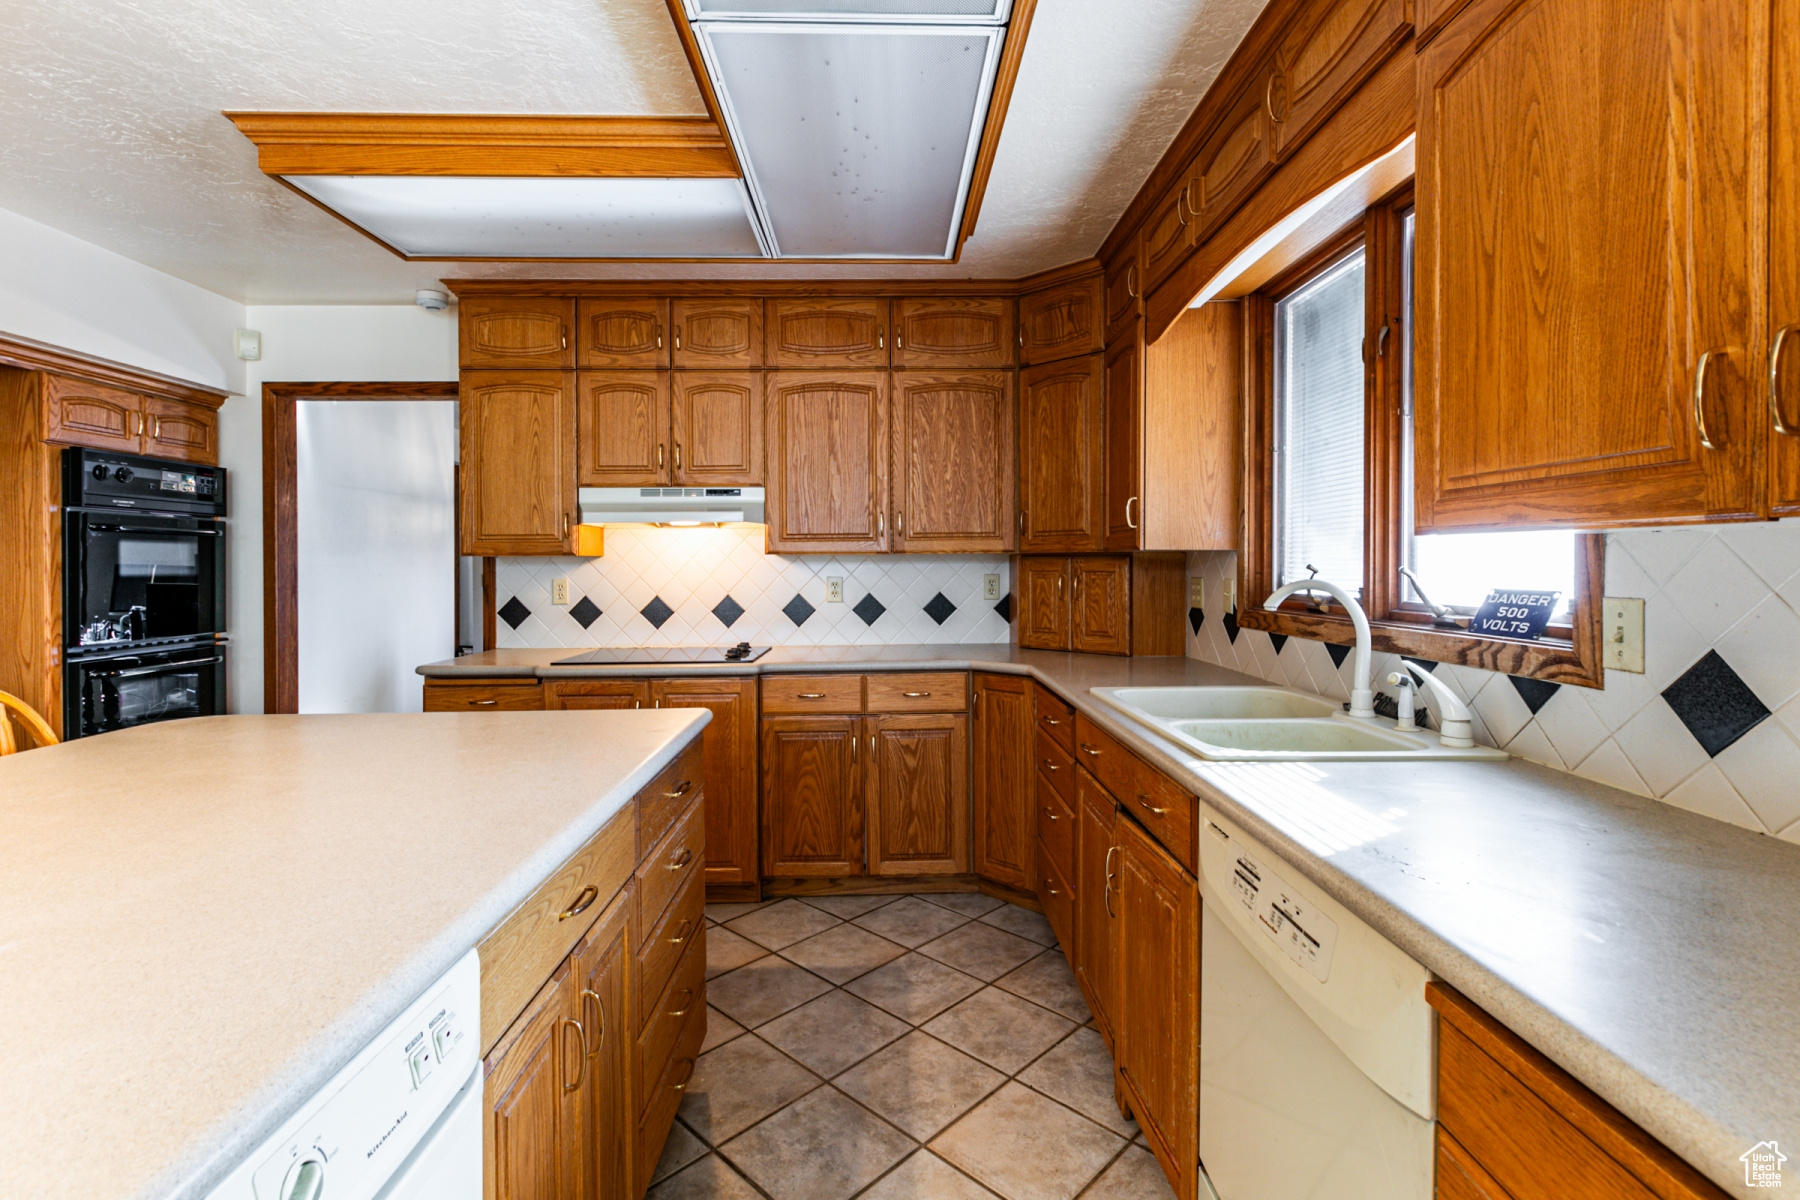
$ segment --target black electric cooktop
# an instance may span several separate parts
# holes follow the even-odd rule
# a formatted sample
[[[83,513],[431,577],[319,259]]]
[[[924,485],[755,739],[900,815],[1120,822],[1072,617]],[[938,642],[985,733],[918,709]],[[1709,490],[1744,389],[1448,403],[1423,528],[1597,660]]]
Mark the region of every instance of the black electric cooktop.
[[[746,642],[731,647],[600,648],[553,662],[555,666],[636,664],[643,663],[676,663],[699,664],[753,662],[768,652],[769,646],[752,647]]]

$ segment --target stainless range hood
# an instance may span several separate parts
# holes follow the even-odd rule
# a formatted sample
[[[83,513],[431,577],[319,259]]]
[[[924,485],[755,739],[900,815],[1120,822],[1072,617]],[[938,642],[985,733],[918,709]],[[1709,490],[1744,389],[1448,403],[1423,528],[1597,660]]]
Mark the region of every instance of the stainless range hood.
[[[649,524],[677,526],[764,522],[765,490],[761,487],[642,487],[638,488],[578,488],[579,521],[584,525]]]

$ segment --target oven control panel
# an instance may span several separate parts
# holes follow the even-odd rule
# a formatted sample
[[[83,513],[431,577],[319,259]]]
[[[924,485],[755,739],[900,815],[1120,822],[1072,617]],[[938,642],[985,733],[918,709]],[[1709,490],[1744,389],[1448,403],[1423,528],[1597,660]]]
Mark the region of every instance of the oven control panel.
[[[96,507],[224,515],[225,471],[215,466],[87,449],[72,449],[65,452],[64,494],[69,507]]]

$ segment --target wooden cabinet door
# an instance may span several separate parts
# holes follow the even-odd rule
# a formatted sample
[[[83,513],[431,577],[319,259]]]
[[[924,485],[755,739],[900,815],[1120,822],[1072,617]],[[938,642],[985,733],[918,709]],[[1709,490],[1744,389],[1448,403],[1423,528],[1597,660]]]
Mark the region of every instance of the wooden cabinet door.
[[[460,364],[465,368],[516,369],[528,368],[563,369],[575,367],[573,332],[576,305],[569,299],[522,297],[468,297],[458,303]]]
[[[1136,1116],[1178,1197],[1195,1196],[1199,1027],[1199,897],[1196,881],[1129,819],[1115,822],[1118,850],[1115,858],[1116,958],[1115,1056]]]
[[[771,299],[766,302],[766,364],[778,368],[860,367],[888,367],[887,341],[888,301],[877,299],[844,299],[804,298],[800,299]]]
[[[672,375],[673,438],[672,463],[675,483],[696,486],[752,486],[763,485],[765,421],[762,373],[750,371],[711,372],[677,371]]]
[[[1070,560],[1066,558],[1029,556],[1018,559],[1018,642],[1021,647],[1054,650],[1068,650],[1070,646]]]
[[[1141,236],[1134,236],[1124,251],[1108,266],[1104,279],[1104,292],[1106,319],[1106,338],[1109,343],[1141,316],[1142,300],[1145,282],[1140,262]]]
[[[218,415],[216,410],[153,396],[145,396],[143,400],[144,424],[143,453],[151,456],[211,464],[218,462]]]
[[[646,681],[630,679],[592,679],[551,682],[544,685],[545,697],[544,708],[551,710],[630,710],[644,708],[650,700],[650,686]]]
[[[893,374],[893,546],[896,551],[977,553],[1009,551],[1014,545],[1014,434],[1016,421],[1011,372],[995,371],[953,374],[917,371]]]
[[[1019,332],[1020,360],[1022,364],[1037,364],[1100,351],[1103,347],[1104,313],[1101,276],[1086,278],[1025,294],[1019,301]]]
[[[1203,241],[1237,209],[1273,168],[1265,100],[1269,75],[1258,73],[1259,84],[1246,91],[1213,134],[1202,144],[1187,185],[1187,202],[1191,210],[1192,235],[1195,245]]]
[[[1035,849],[1033,731],[1031,680],[1022,676],[975,674],[974,872],[981,877],[1028,891],[1034,887]]]
[[[757,780],[756,776],[757,726],[756,680],[752,678],[678,679],[654,680],[650,686],[653,708],[703,708],[712,712],[712,720],[703,732],[704,774],[704,820],[706,832],[706,881],[713,885],[757,882]]]
[[[763,366],[764,340],[763,301],[759,299],[676,299],[672,304],[671,319],[673,330],[673,365],[677,368],[716,370],[752,368]]]
[[[46,442],[134,453],[142,452],[144,424],[143,409],[145,398],[135,393],[54,374],[38,374]]]
[[[494,372],[464,371],[459,392],[461,553],[471,556],[565,554],[575,498],[575,377],[573,373],[542,371]]]
[[[500,1043],[488,1061],[484,1086],[487,1111],[483,1158],[490,1183],[486,1194],[497,1200],[585,1200],[590,1139],[583,1128],[582,1073],[586,1065],[578,1001],[582,984],[567,959],[514,1024],[521,1032]]]
[[[1757,512],[1765,504],[1757,469],[1767,428],[1760,252],[1752,240],[1755,179],[1769,144],[1753,90],[1752,4],[1653,0],[1622,6],[1602,0],[1475,0],[1419,53],[1416,266],[1416,513],[1420,533],[1508,524],[1585,527]],[[1598,62],[1631,63],[1631,70],[1596,71]]]
[[[891,361],[895,368],[1010,368],[1016,361],[1017,341],[1013,300],[1006,297],[948,297],[923,299],[901,299],[893,302],[894,342]]]
[[[868,835],[868,874],[875,876],[924,876],[969,873],[969,791],[968,718],[965,714],[874,715],[862,719],[865,753],[863,782]]]
[[[1114,948],[1116,944],[1116,848],[1114,828],[1118,810],[1113,799],[1084,769],[1075,771],[1076,796],[1073,886],[1077,893],[1075,947],[1072,961],[1077,981],[1110,1048],[1114,1048]]]
[[[584,487],[653,486],[670,482],[668,437],[670,429],[669,372],[655,371],[582,371],[579,376],[577,484]]]
[[[1103,361],[1099,353],[1080,358],[1028,369],[1021,373],[1019,436],[1021,533],[1018,547],[1025,552],[1098,550],[1103,546],[1103,470],[1104,434],[1102,426]]]
[[[1277,160],[1283,159],[1325,121],[1354,89],[1380,65],[1411,28],[1404,0],[1336,0],[1302,7],[1276,46],[1274,71],[1264,89],[1265,110],[1271,119],[1271,148]]]
[[[577,365],[584,369],[657,369],[669,366],[669,351],[665,343],[665,330],[669,315],[669,301],[648,297],[614,297],[579,300],[577,307]]]
[[[1144,354],[1140,338],[1140,322],[1135,322],[1108,351],[1105,361],[1104,394],[1105,455],[1104,478],[1105,515],[1104,548],[1111,550],[1134,550],[1141,547],[1144,441],[1144,409],[1143,402]]]
[[[888,489],[888,374],[884,372],[775,372],[766,380],[767,536],[769,551],[880,552],[888,548],[886,504]]]
[[[631,938],[634,886],[630,885],[615,898],[573,952],[574,975],[581,982],[576,1011],[587,1050],[579,1094],[583,1109],[581,1126],[587,1138],[588,1185],[583,1200],[635,1200],[633,1153],[638,1105],[633,1058],[637,1023],[631,1010],[633,945]]]
[[[865,875],[864,826],[859,774],[861,717],[783,717],[762,720],[763,875],[787,877],[840,877]]]
[[[1778,353],[1778,360],[1769,362],[1767,385],[1770,397],[1771,451],[1770,455],[1771,511],[1778,515],[1800,515],[1800,0],[1776,0],[1772,26],[1773,39],[1770,134],[1769,275],[1769,317],[1771,353]]]
[[[1153,290],[1184,262],[1195,247],[1195,202],[1192,192],[1195,180],[1190,176],[1179,179],[1145,222],[1142,234],[1145,263],[1146,290]]]
[[[1070,649],[1079,652],[1129,654],[1131,649],[1130,626],[1130,558],[1123,556],[1078,557],[1071,560],[1071,592]]]

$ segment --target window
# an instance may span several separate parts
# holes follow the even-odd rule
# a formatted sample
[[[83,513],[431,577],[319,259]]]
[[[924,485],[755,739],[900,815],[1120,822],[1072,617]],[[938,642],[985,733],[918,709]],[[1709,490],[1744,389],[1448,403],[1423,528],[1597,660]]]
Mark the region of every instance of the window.
[[[1315,573],[1359,593],[1381,649],[1597,687],[1601,678],[1595,632],[1602,581],[1603,538],[1560,530],[1419,535],[1413,531],[1412,252],[1414,221],[1408,189],[1368,211],[1361,221],[1246,301],[1246,336],[1252,339],[1249,418],[1252,460],[1246,474],[1246,548],[1240,556],[1241,625],[1281,633],[1350,641],[1348,617],[1333,604],[1297,598],[1272,614],[1255,602],[1278,586]],[[1467,620],[1490,591],[1500,586],[1557,591],[1562,598],[1543,639],[1531,642],[1470,634]]]

